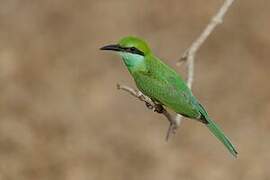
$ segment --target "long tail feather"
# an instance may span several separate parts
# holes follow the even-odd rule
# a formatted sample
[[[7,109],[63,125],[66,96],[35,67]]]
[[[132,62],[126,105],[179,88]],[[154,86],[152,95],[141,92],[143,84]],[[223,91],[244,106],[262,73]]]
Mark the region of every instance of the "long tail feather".
[[[221,141],[234,157],[237,157],[238,152],[236,150],[234,146],[218,126],[216,123],[207,116],[205,117],[208,123],[206,125],[208,128],[214,135],[216,137]]]

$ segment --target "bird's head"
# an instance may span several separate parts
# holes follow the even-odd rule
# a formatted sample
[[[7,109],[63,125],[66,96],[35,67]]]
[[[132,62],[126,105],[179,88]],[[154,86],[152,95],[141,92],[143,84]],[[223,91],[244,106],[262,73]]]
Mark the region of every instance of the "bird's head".
[[[102,50],[109,50],[118,52],[123,59],[125,63],[128,67],[132,67],[137,65],[144,61],[145,57],[151,53],[151,51],[146,42],[143,40],[136,37],[134,37],[129,36],[121,39],[117,44],[107,45],[99,49]]]
[[[150,53],[150,49],[145,41],[141,39],[136,37],[129,36],[121,39],[117,44],[107,45],[99,49],[104,50],[108,50],[115,51],[123,53],[137,54],[138,55],[144,56]]]

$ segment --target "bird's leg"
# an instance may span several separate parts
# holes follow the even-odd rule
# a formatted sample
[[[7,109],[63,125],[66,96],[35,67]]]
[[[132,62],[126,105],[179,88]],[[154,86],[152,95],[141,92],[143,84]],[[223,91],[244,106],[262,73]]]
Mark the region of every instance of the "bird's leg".
[[[159,104],[155,103],[154,112],[161,113],[163,113],[165,109],[164,108],[161,104]]]
[[[152,100],[153,102],[153,104],[148,103],[150,102],[145,102],[147,108],[153,110],[155,110],[153,111],[161,114],[165,111],[163,110],[165,110],[163,106],[159,103],[155,102]]]
[[[153,105],[148,102],[145,102],[145,104],[147,108],[152,110],[154,108]]]
[[[170,124],[167,133],[166,138],[167,142],[171,134],[175,134],[178,127],[179,127],[180,121],[177,117],[173,117],[163,106],[161,103],[153,99],[151,99],[139,91],[124,85],[117,84],[117,88],[125,91],[129,93],[133,96],[144,102],[145,102],[147,108],[153,110],[158,113],[162,114],[166,117]]]

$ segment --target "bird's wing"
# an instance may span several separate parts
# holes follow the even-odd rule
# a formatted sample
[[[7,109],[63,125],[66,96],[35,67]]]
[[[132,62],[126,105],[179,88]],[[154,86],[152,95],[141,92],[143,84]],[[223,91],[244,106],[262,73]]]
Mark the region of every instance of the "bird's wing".
[[[172,73],[167,73],[161,76],[156,76],[152,74],[146,74],[141,72],[135,75],[134,76],[135,81],[139,89],[145,94],[151,98],[160,102],[171,109],[178,113],[191,118],[199,118],[200,114],[197,108],[192,95],[190,91],[186,86],[184,81],[181,81],[180,77]]]

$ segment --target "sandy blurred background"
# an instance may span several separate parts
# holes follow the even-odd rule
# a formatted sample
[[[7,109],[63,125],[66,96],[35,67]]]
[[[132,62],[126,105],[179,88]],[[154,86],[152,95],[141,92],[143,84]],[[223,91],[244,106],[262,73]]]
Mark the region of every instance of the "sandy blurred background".
[[[100,46],[114,42],[125,35],[137,35],[147,40],[157,55],[174,67],[176,61],[201,31],[223,1],[212,0],[205,1],[193,0],[148,1],[116,0],[106,1],[98,0],[0,0],[0,162],[0,180],[134,180],[195,179],[206,180],[219,179],[223,180],[246,179],[269,179],[270,143],[270,86],[269,82],[270,70],[269,0],[247,0],[237,1],[226,15],[224,24],[218,27],[201,49],[197,57],[194,93],[207,108],[210,114],[221,126],[237,147],[240,154],[237,160],[233,159],[223,146],[199,123],[192,121],[184,121],[175,137],[167,143],[164,139],[168,124],[164,118],[147,110],[143,104],[129,95],[116,89],[116,83],[128,84],[134,87],[134,83],[116,55],[98,51]],[[186,74],[183,66],[177,69],[182,75]]]

